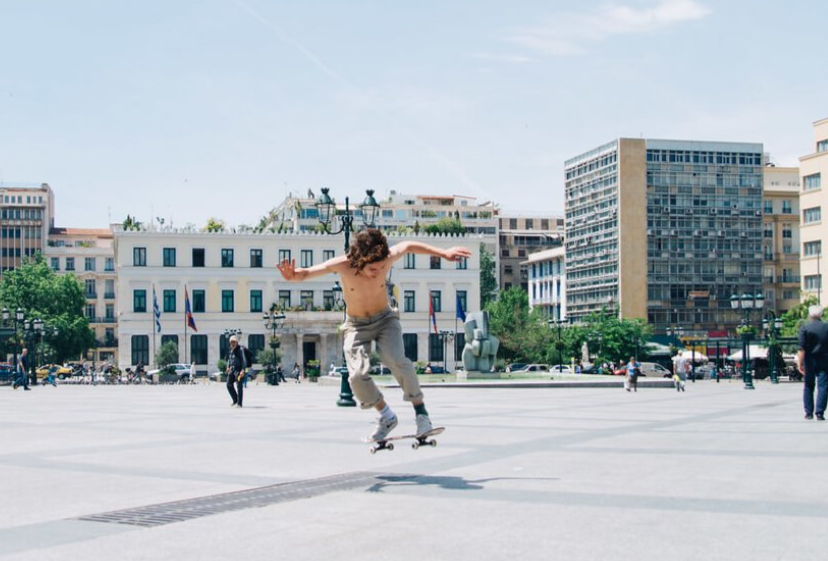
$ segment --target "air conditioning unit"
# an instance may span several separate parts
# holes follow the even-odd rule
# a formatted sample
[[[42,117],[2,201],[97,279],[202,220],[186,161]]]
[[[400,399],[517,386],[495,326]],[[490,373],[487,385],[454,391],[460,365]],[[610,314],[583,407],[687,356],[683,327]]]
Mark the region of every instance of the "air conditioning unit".
[[[693,213],[693,209],[689,208],[685,210],[685,213],[688,215],[692,215]]]
[[[720,231],[722,230],[718,231],[717,232],[718,237],[724,237],[724,231]]]
[[[762,216],[762,211],[756,211],[755,214],[757,216]]]
[[[741,238],[747,238],[747,232],[741,232],[740,235]]]
[[[653,234],[653,230],[651,229],[647,229],[647,234],[648,236],[652,236]]]
[[[663,214],[669,214],[670,212],[670,211],[669,207],[663,207],[663,211],[662,209]]]
[[[694,230],[694,236],[701,236],[701,230]]]
[[[677,230],[670,230],[670,235],[672,236],[676,236],[678,234]]]
[[[710,214],[712,215],[716,215],[717,213],[717,209],[715,208],[711,208],[710,210]]]
[[[738,209],[738,204],[732,204],[732,209]]]

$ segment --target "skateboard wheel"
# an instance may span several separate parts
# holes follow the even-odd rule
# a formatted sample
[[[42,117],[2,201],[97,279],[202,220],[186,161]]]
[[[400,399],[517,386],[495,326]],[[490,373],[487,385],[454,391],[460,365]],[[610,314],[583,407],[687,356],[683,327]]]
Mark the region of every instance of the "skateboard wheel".
[[[390,442],[387,446],[387,447],[389,451],[393,451],[394,449],[394,445],[391,443]]]
[[[414,450],[418,449],[420,445],[419,442],[415,442],[411,445]]]
[[[436,447],[437,445],[437,441],[435,440],[431,440],[429,444],[432,446],[430,447]]]
[[[370,453],[372,454],[375,454],[377,450],[377,448],[373,447],[370,449]]]

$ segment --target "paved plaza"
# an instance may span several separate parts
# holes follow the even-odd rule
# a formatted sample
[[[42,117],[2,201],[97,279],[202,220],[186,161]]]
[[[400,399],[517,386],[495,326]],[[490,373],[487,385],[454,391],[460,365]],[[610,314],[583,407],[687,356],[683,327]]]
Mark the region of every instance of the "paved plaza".
[[[436,448],[413,450],[405,443],[372,456],[359,438],[370,431],[373,413],[335,405],[339,388],[314,384],[250,385],[243,409],[231,408],[224,385],[35,387],[31,393],[0,386],[0,560],[292,560],[356,559],[377,560],[700,560],[805,560],[825,557],[828,532],[825,475],[828,464],[828,424],[802,420],[801,384],[758,382],[756,391],[746,391],[738,381],[689,383],[686,394],[663,388],[643,388],[636,394],[613,388],[428,388],[425,401],[435,422],[448,427]],[[395,388],[385,392],[401,419],[400,434],[413,428],[413,413]]]

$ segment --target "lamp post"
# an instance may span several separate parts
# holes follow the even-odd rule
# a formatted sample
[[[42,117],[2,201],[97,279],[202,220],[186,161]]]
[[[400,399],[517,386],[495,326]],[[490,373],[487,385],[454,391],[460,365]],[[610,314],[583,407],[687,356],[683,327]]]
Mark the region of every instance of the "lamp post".
[[[345,208],[343,213],[338,212],[336,205],[329,193],[329,188],[321,188],[321,195],[315,204],[318,214],[318,220],[322,227],[324,232],[333,235],[345,232],[344,250],[347,254],[350,244],[350,232],[354,223],[354,218],[350,209],[349,197],[345,196]],[[376,216],[380,206],[373,196],[375,190],[366,190],[366,197],[359,207],[362,214],[363,227],[374,227]],[[348,375],[343,373],[340,396],[337,402],[338,406],[356,406],[348,379]],[[333,217],[339,217],[341,223],[338,229],[331,229]],[[341,296],[342,290],[337,281],[334,288],[335,298],[337,291]]]
[[[24,338],[30,351],[29,356],[29,371],[25,374],[30,377],[33,385],[37,385],[36,365],[37,359],[37,343],[43,327],[43,322],[38,318],[33,320],[25,319],[23,325]]]
[[[455,335],[452,331],[442,330],[439,333],[441,339],[443,343],[444,359],[444,372],[448,373],[447,366],[447,344],[453,341]]]
[[[744,293],[740,296],[736,294],[732,295],[730,299],[732,308],[736,310],[740,309],[744,310],[744,317],[741,323],[741,333],[743,345],[743,361],[742,374],[745,389],[753,390],[755,388],[753,384],[752,377],[748,364],[750,360],[749,351],[749,341],[754,337],[750,325],[750,314],[752,310],[757,309],[762,310],[764,303],[764,296],[759,292],[755,296],[748,293]]]
[[[345,209],[343,213],[338,212],[334,201],[329,194],[329,188],[321,188],[322,194],[316,202],[316,206],[318,213],[318,219],[323,228],[326,233],[334,235],[345,232],[345,252],[349,250],[350,232],[353,225],[354,218],[350,211],[349,201],[349,197],[345,196]],[[366,227],[374,227],[376,215],[380,207],[373,196],[375,190],[366,190],[367,195],[360,207],[362,214],[363,225]],[[331,230],[330,226],[333,218],[339,216],[342,225],[336,230]]]
[[[550,328],[554,326],[557,327],[557,335],[556,348],[558,352],[558,374],[562,374],[562,352],[563,348],[562,337],[562,327],[568,320],[556,319],[548,319],[547,322]]]
[[[768,310],[765,314],[762,323],[763,328],[766,332],[766,336],[770,341],[769,350],[771,369],[770,375],[772,384],[778,384],[777,361],[776,357],[777,345],[776,339],[782,327],[783,323],[782,319],[777,317],[776,313],[772,310]]]
[[[337,405],[343,407],[352,407],[357,406],[348,380],[349,372],[347,368],[341,374],[340,393],[337,401]],[[346,319],[346,304],[343,295],[343,290],[338,280],[332,289],[335,309],[342,308],[343,312],[343,323]],[[347,365],[344,359],[344,341],[343,344],[343,364]]]
[[[269,312],[264,313],[263,317],[263,321],[265,328],[271,331],[271,336],[269,341],[269,345],[271,349],[273,359],[271,376],[273,377],[273,385],[279,386],[278,376],[276,375],[277,365],[277,358],[276,353],[280,343],[276,333],[283,327],[286,316],[282,313],[274,306]]]

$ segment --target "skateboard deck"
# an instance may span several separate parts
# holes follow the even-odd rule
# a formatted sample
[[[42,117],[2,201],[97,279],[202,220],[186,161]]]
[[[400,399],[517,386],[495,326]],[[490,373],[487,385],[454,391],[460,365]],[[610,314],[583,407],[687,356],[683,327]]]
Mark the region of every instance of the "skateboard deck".
[[[366,442],[373,444],[370,450],[373,455],[379,450],[385,450],[394,451],[394,446],[393,441],[408,439],[412,439],[416,440],[412,444],[412,448],[416,450],[421,446],[428,445],[435,448],[437,441],[428,437],[440,434],[445,431],[445,427],[436,427],[431,430],[420,435],[411,434],[407,435],[392,436],[381,440],[375,440],[367,439]]]

